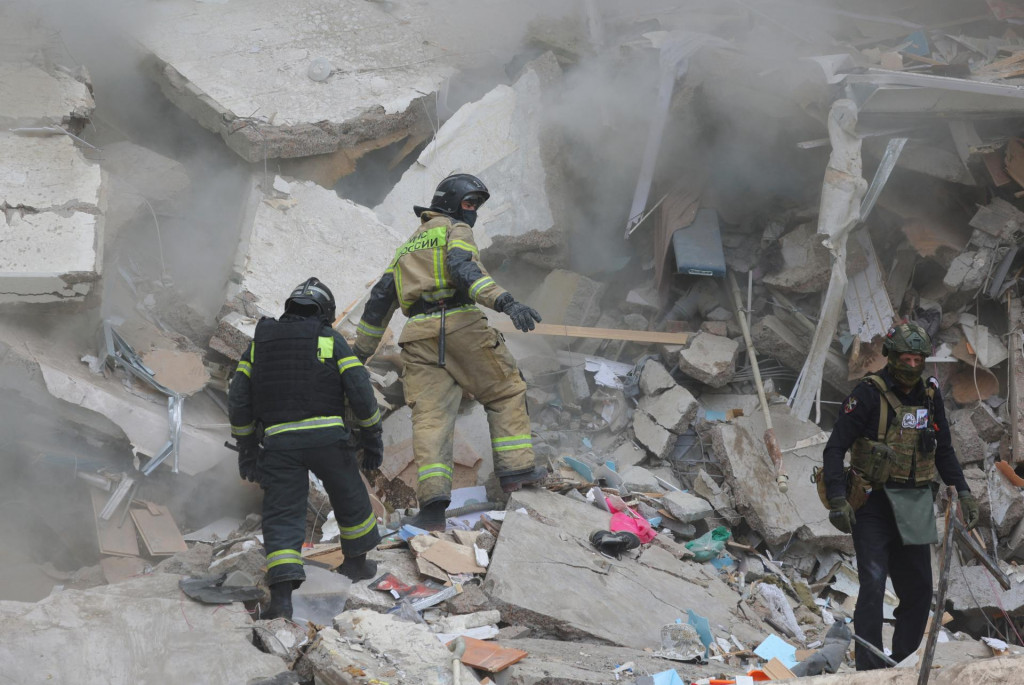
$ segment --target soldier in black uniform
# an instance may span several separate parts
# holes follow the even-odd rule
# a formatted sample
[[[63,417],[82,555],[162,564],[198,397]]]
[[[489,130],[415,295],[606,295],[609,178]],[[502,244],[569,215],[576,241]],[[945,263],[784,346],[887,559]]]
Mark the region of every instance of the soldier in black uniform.
[[[346,398],[357,420],[365,470],[378,469],[383,457],[380,415],[367,372],[341,335],[332,329],[336,305],[330,290],[316,278],[309,278],[289,295],[281,319],[262,318],[256,328],[254,339],[240,361],[229,390],[229,419],[239,450],[239,472],[243,479],[259,483],[264,490],[262,527],[272,601],[260,618],[292,617],[291,594],[305,579],[301,551],[305,535],[309,470],[323,482],[341,531],[341,545],[345,559],[338,571],[355,581],[374,576],[376,564],[365,555],[381,540],[367,491],[361,480],[355,450],[349,447],[350,432],[344,421]]]
[[[933,483],[936,470],[944,483],[956,487],[968,529],[978,524],[978,502],[971,493],[953,448],[943,402],[935,379],[922,380],[925,358],[932,353],[929,336],[919,325],[904,323],[890,329],[882,348],[888,364],[880,373],[866,377],[846,400],[823,452],[824,479],[830,512],[829,522],[843,533],[852,533],[857,560],[860,587],[854,615],[855,632],[882,650],[883,601],[887,574],[899,599],[892,649],[892,658],[899,662],[917,649],[923,636],[933,595],[929,545],[937,541],[933,509]],[[886,664],[859,644],[856,648],[856,670],[880,668]],[[844,455],[851,451],[851,469],[843,470]]]

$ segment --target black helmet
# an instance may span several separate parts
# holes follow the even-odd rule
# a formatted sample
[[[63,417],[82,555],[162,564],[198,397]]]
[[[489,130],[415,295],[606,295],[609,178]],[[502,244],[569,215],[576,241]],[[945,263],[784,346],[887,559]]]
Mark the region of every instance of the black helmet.
[[[335,317],[336,306],[334,297],[328,287],[315,277],[310,277],[294,289],[285,302],[285,312],[301,316],[318,316],[329,319],[332,323]]]
[[[480,179],[471,174],[452,174],[440,182],[434,193],[429,209],[446,215],[454,219],[465,222],[472,226],[476,217],[476,209],[470,210],[463,210],[461,206],[464,199],[475,196],[477,209],[489,198],[489,191]],[[421,211],[416,211],[418,216]]]

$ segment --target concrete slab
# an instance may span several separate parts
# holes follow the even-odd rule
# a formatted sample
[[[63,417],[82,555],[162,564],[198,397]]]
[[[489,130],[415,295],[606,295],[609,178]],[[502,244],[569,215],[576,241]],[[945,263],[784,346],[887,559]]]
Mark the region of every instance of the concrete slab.
[[[544,491],[523,491],[513,494],[483,587],[501,611],[503,621],[532,627],[535,635],[570,640],[590,640],[641,649],[660,645],[660,626],[686,616],[686,608],[708,617],[715,634],[734,634],[742,641],[754,643],[771,630],[755,618],[750,623],[733,613],[739,596],[715,575],[706,574],[702,565],[680,560],[676,576],[626,558],[617,561],[597,554],[586,541],[591,531],[606,527],[609,515],[596,507]],[[518,507],[525,507],[532,515],[514,513]]]
[[[417,223],[412,213],[413,205],[427,206],[437,183],[455,171],[473,173],[483,181],[491,193],[489,200],[481,209],[473,232],[480,251],[520,257],[534,264],[549,268],[559,266],[563,260],[565,215],[560,201],[568,195],[561,187],[560,146],[557,134],[540,115],[545,91],[561,79],[560,71],[553,57],[548,55],[528,66],[514,85],[497,87],[475,102],[463,106],[438,131],[435,137],[382,203],[373,209],[382,222],[406,234],[411,233]]]
[[[108,196],[106,241],[108,246],[116,231],[127,223],[138,220],[145,226],[153,226],[152,213],[163,216],[182,214],[186,208],[187,194],[191,187],[191,181],[182,164],[139,145],[126,141],[104,145],[101,166],[107,172],[110,186]]]
[[[685,431],[696,418],[699,406],[697,401],[689,390],[681,386],[676,385],[658,395],[641,397],[639,401],[639,409],[650,416],[657,423],[671,432],[677,435]]]
[[[678,385],[662,364],[656,360],[650,359],[644,365],[640,376],[639,385],[640,392],[646,396],[657,395]]]
[[[658,424],[645,412],[640,411],[635,413],[632,428],[637,441],[659,459],[667,459],[674,449],[677,437],[666,428]]]
[[[822,244],[822,240],[816,234],[815,224],[801,224],[797,229],[787,234],[781,239],[783,266],[778,272],[763,277],[762,282],[787,292],[804,293],[815,293],[823,291],[828,284],[831,271],[830,253]]]
[[[749,525],[772,545],[785,543],[794,533],[798,539],[813,540],[823,546],[852,551],[851,537],[839,534],[828,522],[827,510],[822,506],[810,477],[811,468],[821,463],[821,445],[783,452],[784,469],[789,477],[789,493],[780,494],[776,485],[775,472],[762,438],[766,428],[763,414],[757,412],[749,416],[739,417],[728,423],[716,423],[711,431],[713,448],[732,491],[736,509],[743,515]],[[787,450],[799,440],[816,435],[820,431],[814,423],[801,421],[792,416],[785,405],[772,405],[771,410],[774,429],[783,450]]]
[[[759,355],[766,355],[774,358],[790,368],[799,371],[802,367],[810,348],[809,339],[804,339],[802,330],[798,335],[796,328],[788,326],[782,319],[774,315],[768,315],[755,322],[751,330],[751,335]],[[843,395],[849,394],[856,383],[849,380],[850,370],[846,359],[833,350],[829,349],[823,370],[823,380]]]
[[[359,146],[376,141],[396,142],[412,132],[430,132],[436,109],[434,96],[461,65],[502,64],[501,54],[517,44],[530,11],[500,4],[468,5],[453,2],[393,5],[355,0],[326,4],[304,0],[286,6],[272,0],[196,3],[189,0],[172,0],[152,7],[151,15],[138,31],[139,42],[152,53],[147,69],[168,98],[206,128],[221,135],[233,150],[249,162],[270,158],[290,158],[349,151],[366,152]],[[502,26],[500,32],[472,30],[483,25]]]
[[[337,303],[339,315],[346,311],[354,311],[357,319],[361,312],[360,302],[389,263],[402,239],[397,233],[378,221],[372,212],[310,182],[286,182],[287,197],[278,197],[276,191],[266,194],[254,186],[250,198],[251,225],[243,231],[235,266],[237,282],[235,296],[257,311],[248,313],[278,317],[283,312],[284,302],[295,286],[311,276],[317,276],[331,289]]]
[[[102,264],[102,240],[106,202],[105,177],[99,166],[87,161],[68,136],[26,137],[0,131],[0,210],[4,210],[4,219],[0,224],[0,241],[5,248],[0,255],[0,302],[22,301],[48,302],[82,298],[99,278]]]
[[[4,665],[4,674],[10,681],[28,684],[57,682],[113,685],[157,682],[246,684],[252,678],[273,676],[288,668],[280,658],[263,653],[251,643],[252,621],[239,604],[224,608],[184,600],[177,584],[180,576],[158,573],[84,591],[69,590],[53,594],[37,603],[0,602],[0,660]]]
[[[91,115],[96,106],[88,86],[57,67],[47,72],[34,64],[0,61],[0,128],[62,126],[77,131]]]

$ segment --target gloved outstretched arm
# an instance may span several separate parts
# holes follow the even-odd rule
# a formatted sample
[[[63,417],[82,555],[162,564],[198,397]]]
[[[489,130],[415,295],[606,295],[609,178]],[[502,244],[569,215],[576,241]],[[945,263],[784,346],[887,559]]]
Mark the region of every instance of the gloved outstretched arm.
[[[363,451],[362,464],[363,471],[372,471],[380,468],[383,460],[383,452],[382,431],[379,426],[375,429],[360,429],[360,445]]]
[[[524,332],[534,330],[536,322],[541,322],[541,317],[537,311],[529,306],[516,301],[510,293],[506,292],[499,296],[495,302],[495,309],[500,312],[508,315],[517,329]]]

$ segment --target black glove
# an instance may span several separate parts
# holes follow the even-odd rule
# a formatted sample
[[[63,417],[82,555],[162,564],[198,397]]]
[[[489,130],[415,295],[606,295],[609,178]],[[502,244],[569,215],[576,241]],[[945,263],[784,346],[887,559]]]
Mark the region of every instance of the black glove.
[[[829,521],[835,528],[844,533],[848,534],[852,532],[852,526],[857,522],[852,508],[844,496],[829,499]]]
[[[239,456],[238,461],[239,473],[241,478],[253,483],[259,483],[261,477],[260,460],[262,449],[255,435],[240,437],[236,439]]]
[[[958,492],[960,506],[963,513],[965,527],[969,531],[975,528],[979,520],[979,504],[977,498],[968,490],[962,490]]]
[[[539,322],[543,319],[535,309],[516,301],[511,294],[506,292],[501,295],[495,302],[495,309],[500,312],[508,315],[517,329],[524,332],[534,330],[535,326],[535,322]]]
[[[362,465],[363,470],[368,471],[372,471],[377,469],[382,465],[384,451],[382,437],[382,430],[368,430],[364,429],[360,431],[360,441],[363,452]]]
[[[370,356],[372,356],[372,353],[367,353],[363,352],[358,349],[353,349],[354,354],[360,362],[360,363],[365,365]]]

